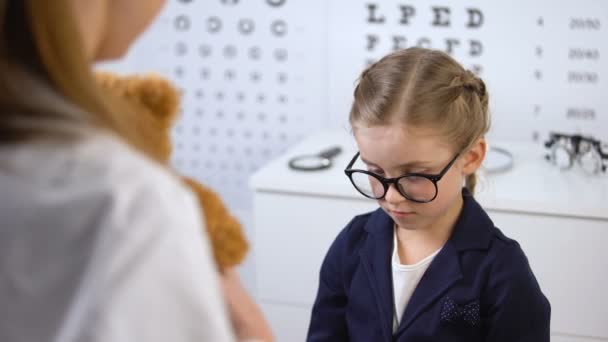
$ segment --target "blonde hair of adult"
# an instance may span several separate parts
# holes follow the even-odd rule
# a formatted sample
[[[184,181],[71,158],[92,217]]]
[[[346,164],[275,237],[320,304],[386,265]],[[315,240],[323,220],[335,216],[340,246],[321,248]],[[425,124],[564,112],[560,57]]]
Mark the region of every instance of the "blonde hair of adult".
[[[102,27],[89,23],[83,24],[78,21],[75,11],[84,9],[91,1],[53,0],[0,0],[0,145],[27,141],[44,137],[69,137],[86,131],[85,127],[97,127],[112,131],[139,150],[156,160],[161,149],[150,146],[150,141],[161,141],[162,132],[157,123],[138,116],[127,104],[100,91],[92,73],[92,63],[104,57],[100,51],[88,51],[83,33],[83,27]],[[125,37],[125,48],[118,55],[127,50],[129,37]],[[67,127],[77,127],[71,134]],[[110,1],[105,1],[103,6],[110,6]],[[142,22],[138,30],[147,25]],[[93,8],[89,10],[103,10],[103,8]],[[108,54],[108,58],[116,57]]]
[[[483,81],[471,72],[465,69],[449,55],[439,51],[421,48],[410,48],[389,54],[363,71],[354,92],[354,100],[350,114],[350,122],[353,127],[382,125],[401,123],[415,127],[431,128],[448,141],[459,152],[467,150],[480,138],[484,137],[490,127],[490,118],[488,110],[488,102],[489,96]],[[465,185],[473,194],[477,181],[475,173],[466,176]]]

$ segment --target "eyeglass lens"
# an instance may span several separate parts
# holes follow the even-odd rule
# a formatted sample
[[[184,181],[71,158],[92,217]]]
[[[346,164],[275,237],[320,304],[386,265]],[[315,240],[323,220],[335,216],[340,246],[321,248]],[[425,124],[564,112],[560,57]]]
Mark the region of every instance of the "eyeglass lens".
[[[407,176],[399,179],[397,186],[400,193],[405,197],[412,200],[424,202],[432,200],[436,195],[437,190],[435,184],[427,178],[415,176]],[[358,191],[369,198],[379,199],[384,197],[388,188],[384,186],[380,179],[368,174],[361,172],[353,172],[351,178]]]

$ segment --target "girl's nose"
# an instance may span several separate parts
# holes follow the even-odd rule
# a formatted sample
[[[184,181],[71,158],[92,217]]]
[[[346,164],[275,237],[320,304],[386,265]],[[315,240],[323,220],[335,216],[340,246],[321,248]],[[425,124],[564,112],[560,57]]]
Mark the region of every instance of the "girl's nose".
[[[397,189],[395,184],[391,184],[389,187],[385,196],[385,200],[390,203],[392,204],[396,204],[402,202],[406,200]]]

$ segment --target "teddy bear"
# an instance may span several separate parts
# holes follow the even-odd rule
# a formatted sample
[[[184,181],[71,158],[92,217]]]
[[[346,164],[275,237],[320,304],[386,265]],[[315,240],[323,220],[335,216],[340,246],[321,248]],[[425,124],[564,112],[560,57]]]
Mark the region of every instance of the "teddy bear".
[[[163,141],[151,141],[165,159],[161,161],[170,167],[171,145],[171,129],[177,118],[180,105],[180,95],[176,87],[166,79],[157,75],[131,75],[123,76],[108,72],[96,71],[95,76],[103,91],[108,91],[127,101],[129,105],[140,113],[143,118],[155,120],[164,132]],[[243,261],[248,251],[249,246],[239,222],[227,209],[219,195],[208,187],[189,177],[180,176],[185,185],[189,187],[196,196],[204,218],[216,265],[220,271],[236,266]]]

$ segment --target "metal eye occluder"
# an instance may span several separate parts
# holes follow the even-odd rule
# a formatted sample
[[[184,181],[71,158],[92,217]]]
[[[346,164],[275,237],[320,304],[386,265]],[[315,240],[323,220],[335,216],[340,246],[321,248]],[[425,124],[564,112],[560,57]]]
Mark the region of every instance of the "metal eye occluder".
[[[546,155],[546,159],[563,170],[571,168],[576,161],[587,173],[594,174],[605,172],[608,168],[608,147],[600,141],[592,137],[579,134],[567,134],[551,132],[549,138],[545,143],[545,147],[549,149],[549,153]]]

